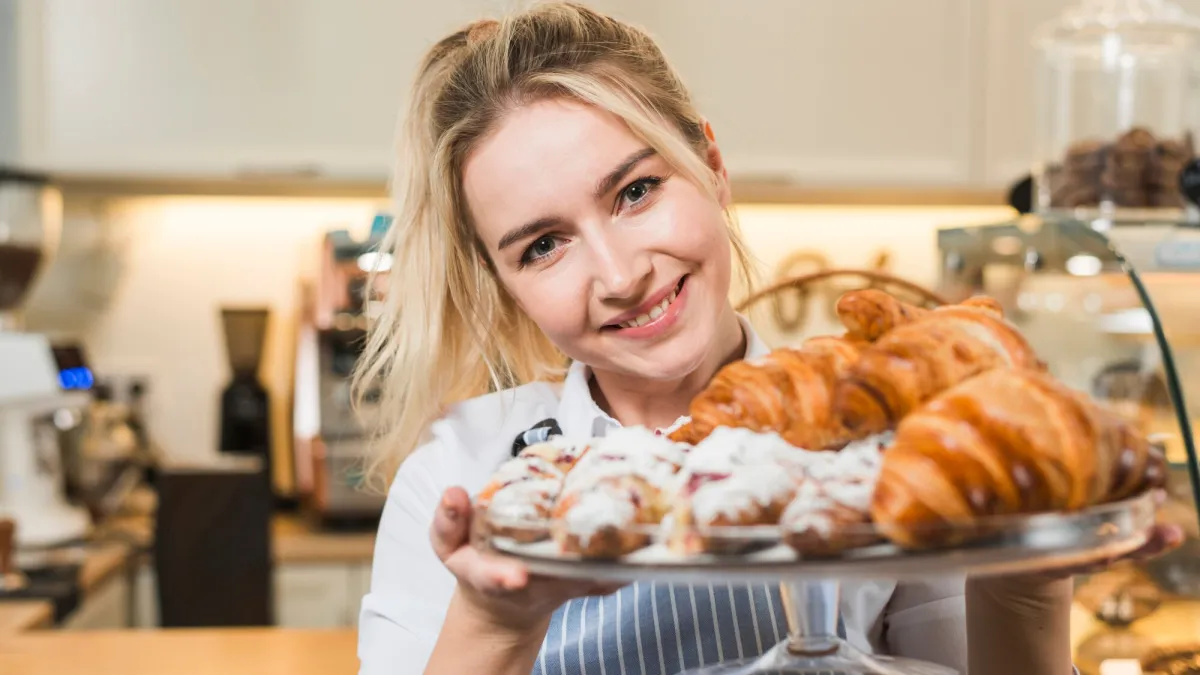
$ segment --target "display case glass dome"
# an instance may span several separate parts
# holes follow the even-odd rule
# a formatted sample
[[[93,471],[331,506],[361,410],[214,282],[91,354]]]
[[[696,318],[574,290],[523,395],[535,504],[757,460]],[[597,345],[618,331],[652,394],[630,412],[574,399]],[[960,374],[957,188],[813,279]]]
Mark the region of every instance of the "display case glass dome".
[[[1075,610],[1082,613],[1082,623],[1073,621],[1077,664],[1086,672],[1098,672],[1099,663],[1107,658],[1142,659],[1154,648],[1186,645],[1200,656],[1193,612],[1200,603],[1200,482],[1194,442],[1200,421],[1200,228],[1171,220],[1116,224],[1101,220],[1077,220],[1030,215],[1011,222],[940,230],[938,240],[942,268],[939,291],[951,302],[980,292],[1000,300],[1009,319],[1022,330],[1056,377],[1125,414],[1163,448],[1169,462],[1168,499],[1160,511],[1160,518],[1180,525],[1186,534],[1185,545],[1172,553],[1147,562],[1120,565],[1095,576],[1078,579]]]
[[[1179,173],[1195,154],[1193,134],[1200,117],[1200,20],[1166,0],[1083,0],[1040,29],[1034,41],[1039,55],[1035,96],[1035,202],[1038,212],[1141,218],[1146,210],[1174,212],[1168,217],[1193,219],[1197,213],[1186,205],[1179,188]]]

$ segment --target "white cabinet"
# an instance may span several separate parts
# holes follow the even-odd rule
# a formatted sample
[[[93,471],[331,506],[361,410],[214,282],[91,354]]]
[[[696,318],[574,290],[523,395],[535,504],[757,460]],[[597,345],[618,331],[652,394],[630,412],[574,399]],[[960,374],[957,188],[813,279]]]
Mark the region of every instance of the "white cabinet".
[[[353,571],[353,575],[354,582],[351,589],[350,600],[353,612],[352,621],[353,626],[357,626],[362,599],[370,591],[372,564],[369,562],[354,566]]]
[[[275,575],[275,622],[279,627],[319,628],[349,627],[356,625],[362,596],[362,565],[357,563],[294,563],[276,567]]]
[[[795,181],[807,185],[966,185],[972,181],[976,102],[972,86],[978,56],[973,46],[976,4],[974,0],[858,0],[851,2],[663,0],[640,5],[647,8],[633,17],[651,31],[692,92],[698,107],[711,121],[732,174]]]
[[[389,172],[395,127],[420,59],[434,41],[471,20],[524,5],[512,0],[339,0],[0,0],[0,163],[95,176],[234,178],[249,175],[384,179]],[[733,175],[744,180],[780,180],[815,187],[1004,187],[1026,172],[1034,156],[1034,30],[1079,0],[746,0],[590,0],[589,5],[648,28],[687,83],[701,112],[711,120]],[[1188,11],[1200,14],[1200,0],[1176,0]]]
[[[37,29],[39,45],[25,50],[24,62],[40,61],[41,81],[21,92],[23,99],[35,98],[42,114],[38,156],[46,166],[64,173],[222,177],[249,175],[305,175],[381,179],[388,173],[396,117],[421,56],[435,40],[495,2],[488,0],[417,1],[328,0],[27,0],[39,8],[37,21],[27,19],[26,27]]]
[[[131,624],[130,604],[131,596],[129,580],[125,575],[119,573],[96,588],[85,594],[82,603],[63,621],[62,630],[120,630],[129,628]]]

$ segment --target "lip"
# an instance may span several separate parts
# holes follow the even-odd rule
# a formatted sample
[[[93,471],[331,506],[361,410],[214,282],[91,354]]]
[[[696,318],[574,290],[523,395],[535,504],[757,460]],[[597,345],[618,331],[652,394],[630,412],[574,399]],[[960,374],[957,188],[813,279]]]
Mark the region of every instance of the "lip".
[[[648,312],[659,304],[675,290],[680,284],[684,277],[682,276],[668,285],[659,290],[646,301],[633,310],[628,311],[610,319],[602,325],[606,328],[615,328],[620,329],[619,324],[628,321]]]
[[[617,338],[635,340],[643,340],[658,339],[670,333],[678,323],[688,301],[691,285],[690,278],[685,276],[681,279],[682,285],[676,297],[668,306],[665,312],[659,317],[646,324],[635,327],[616,327],[610,328],[605,332]]]

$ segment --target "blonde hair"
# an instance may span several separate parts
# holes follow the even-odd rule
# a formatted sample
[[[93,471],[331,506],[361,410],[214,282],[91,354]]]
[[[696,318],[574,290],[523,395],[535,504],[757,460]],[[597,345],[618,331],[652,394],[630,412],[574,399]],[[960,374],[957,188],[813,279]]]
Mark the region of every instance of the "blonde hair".
[[[393,187],[397,205],[396,220],[381,246],[394,256],[382,314],[374,322],[354,380],[358,394],[377,386],[381,392],[380,451],[372,455],[371,475],[389,480],[401,461],[424,440],[430,426],[450,404],[531,381],[562,377],[566,358],[518,308],[497,281],[488,258],[472,228],[461,189],[461,169],[466,155],[508,110],[547,97],[571,98],[612,113],[686,177],[717,199],[715,175],[704,159],[708,144],[703,123],[681,81],[651,38],[641,30],[571,2],[544,3],[504,19],[479,21],[439,41],[424,58],[411,96],[411,105],[401,129]],[[749,284],[749,256],[733,220],[729,217],[731,244],[745,283]]]

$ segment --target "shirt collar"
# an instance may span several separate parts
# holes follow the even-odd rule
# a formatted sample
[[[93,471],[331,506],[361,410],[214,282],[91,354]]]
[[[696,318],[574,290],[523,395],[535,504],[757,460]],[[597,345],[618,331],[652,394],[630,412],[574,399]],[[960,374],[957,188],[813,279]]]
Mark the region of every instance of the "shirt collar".
[[[621,427],[620,423],[601,409],[592,398],[589,385],[590,373],[589,367],[579,361],[572,361],[563,384],[558,413],[558,422],[565,436],[586,438],[604,436],[608,430]],[[769,348],[763,341],[744,316],[738,314],[738,319],[746,339],[746,348],[743,358],[748,359],[760,358],[769,352]]]

